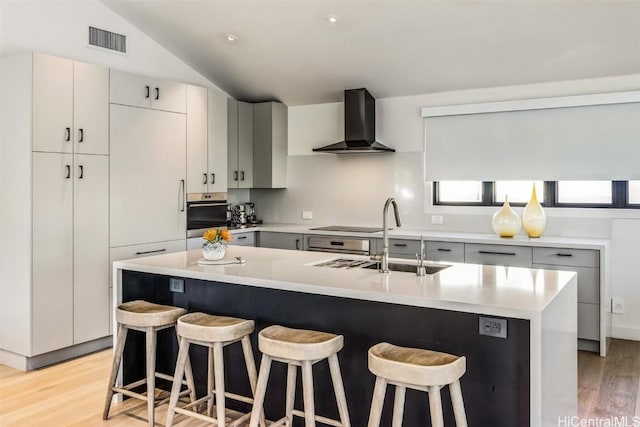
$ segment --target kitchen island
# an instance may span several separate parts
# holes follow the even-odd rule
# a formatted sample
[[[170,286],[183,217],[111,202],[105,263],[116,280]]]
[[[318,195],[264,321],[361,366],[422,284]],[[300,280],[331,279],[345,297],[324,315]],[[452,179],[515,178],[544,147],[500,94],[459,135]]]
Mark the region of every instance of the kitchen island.
[[[215,266],[199,266],[200,250],[114,262],[114,301],[119,302],[141,299],[184,307],[190,310],[255,319],[257,330],[272,324],[326,331],[345,335],[345,347],[339,355],[353,426],[365,426],[375,377],[368,372],[366,351],[371,345],[382,341],[467,356],[467,372],[461,380],[469,424],[479,426],[537,426],[557,425],[558,417],[575,415],[577,411],[577,285],[575,273],[508,267],[455,264],[435,274],[419,277],[411,273],[392,272],[387,275],[363,268],[337,269],[315,265],[338,257],[334,254],[247,247],[229,247],[226,259],[242,258],[247,263]],[[331,416],[337,414],[327,367],[321,362],[315,368],[317,412]],[[268,418],[277,418],[284,406],[285,367],[273,366],[265,410]],[[144,371],[144,339],[132,335],[127,344],[123,371],[126,381],[141,377]],[[241,392],[249,390],[243,370],[241,352],[229,348],[226,379],[229,388]],[[405,414],[406,425],[428,425],[428,412],[425,395],[408,392]],[[176,339],[168,332],[159,338],[158,370],[171,373],[175,361]],[[486,316],[506,321],[506,339],[479,334],[480,317]],[[206,353],[194,351],[192,357],[199,394],[203,393]],[[453,419],[446,391],[443,395],[446,425]],[[390,425],[390,410],[383,413],[383,425]],[[171,278],[178,289],[183,285],[183,292],[171,292]]]

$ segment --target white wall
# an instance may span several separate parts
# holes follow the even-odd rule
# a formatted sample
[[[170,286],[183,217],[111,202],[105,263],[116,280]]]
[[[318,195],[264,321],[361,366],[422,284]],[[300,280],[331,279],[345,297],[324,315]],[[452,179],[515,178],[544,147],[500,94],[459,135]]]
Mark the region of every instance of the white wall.
[[[432,206],[431,184],[424,183],[424,125],[420,113],[420,107],[605,92],[640,90],[640,75],[609,78],[430,94],[377,100],[377,140],[397,149],[395,154],[346,156],[312,153],[312,148],[343,140],[343,103],[336,103],[289,107],[289,131],[288,188],[284,190],[251,190],[251,200],[255,202],[258,216],[268,222],[358,225],[380,225],[385,198],[392,196],[398,198],[404,227],[416,229],[492,233],[490,222],[496,207],[475,208]],[[614,337],[640,340],[640,272],[637,261],[640,250],[640,210],[579,209],[548,209],[547,235],[606,238],[611,240],[612,255],[611,296],[625,298],[625,314],[612,314],[612,329]],[[430,225],[431,214],[444,215],[444,225]],[[301,220],[301,210],[311,210],[314,216],[313,221]]]
[[[171,79],[214,88],[214,85],[174,55],[97,0],[0,0],[0,56],[27,51],[37,51],[126,71],[157,77]],[[88,45],[88,26],[95,27],[127,35],[127,55],[115,53]]]

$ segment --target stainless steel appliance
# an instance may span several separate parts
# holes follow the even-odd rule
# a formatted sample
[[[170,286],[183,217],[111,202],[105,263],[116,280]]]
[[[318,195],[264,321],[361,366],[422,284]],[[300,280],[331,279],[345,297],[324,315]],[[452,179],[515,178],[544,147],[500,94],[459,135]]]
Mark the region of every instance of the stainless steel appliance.
[[[307,245],[306,247],[308,251],[313,251],[330,252],[346,254],[369,255],[371,243],[369,239],[354,238],[348,237],[320,236],[315,236],[311,235],[307,237]]]
[[[227,193],[218,192],[220,193],[192,193],[187,195],[187,238],[196,237],[201,237],[205,230],[209,228],[222,227],[227,226],[229,221],[227,197]]]

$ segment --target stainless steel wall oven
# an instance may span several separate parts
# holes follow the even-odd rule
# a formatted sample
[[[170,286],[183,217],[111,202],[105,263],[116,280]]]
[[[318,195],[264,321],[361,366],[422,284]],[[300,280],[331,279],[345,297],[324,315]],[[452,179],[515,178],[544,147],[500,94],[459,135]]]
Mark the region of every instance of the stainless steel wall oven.
[[[227,193],[192,193],[187,195],[187,238],[196,237],[201,237],[205,230],[209,228],[223,227],[228,225],[228,210]]]

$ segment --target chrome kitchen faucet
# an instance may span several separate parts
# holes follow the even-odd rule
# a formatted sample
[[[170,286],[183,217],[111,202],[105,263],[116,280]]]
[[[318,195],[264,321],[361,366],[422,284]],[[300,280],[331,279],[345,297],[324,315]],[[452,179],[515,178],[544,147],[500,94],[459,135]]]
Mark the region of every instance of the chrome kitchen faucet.
[[[380,266],[379,273],[388,273],[389,271],[388,265],[389,251],[388,222],[388,214],[389,206],[393,204],[395,220],[397,228],[401,226],[398,204],[394,198],[388,198],[385,203],[383,210],[383,249],[381,254],[377,254],[371,257],[372,260],[380,262]]]

